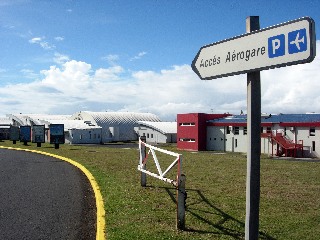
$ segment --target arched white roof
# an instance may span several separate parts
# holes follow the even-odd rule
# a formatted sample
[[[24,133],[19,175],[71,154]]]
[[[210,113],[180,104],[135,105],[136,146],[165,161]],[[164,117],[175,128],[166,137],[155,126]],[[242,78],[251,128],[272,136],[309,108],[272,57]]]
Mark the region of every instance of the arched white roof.
[[[71,117],[71,119],[88,121],[99,126],[104,126],[125,125],[135,125],[139,121],[145,121],[158,122],[160,121],[159,117],[153,114],[149,113],[145,113],[125,112],[98,112],[83,111],[75,113]]]
[[[101,127],[94,125],[90,124],[86,124],[84,121],[78,120],[50,120],[48,125],[53,124],[64,124],[64,129],[65,131],[73,129],[96,129],[101,128]]]
[[[71,119],[79,120],[83,120],[86,124],[93,124],[102,127],[102,141],[106,142],[115,141],[123,141],[136,140],[139,138],[133,128],[138,126],[138,121],[146,121],[159,122],[160,120],[156,115],[149,113],[122,112],[96,112],[82,111],[72,115]]]
[[[177,133],[177,122],[156,122],[142,121],[137,122],[141,125],[145,126],[158,131],[164,134],[172,134]]]
[[[65,120],[70,119],[70,116],[72,115],[59,115],[41,114],[23,114],[19,113],[21,114],[7,114],[7,118],[8,117],[13,120],[17,121],[20,125],[33,125],[31,124],[40,125],[45,123],[43,122],[49,122],[52,120]]]
[[[8,125],[8,126],[12,125],[12,120],[8,119],[10,118],[4,117],[0,117],[0,125]]]

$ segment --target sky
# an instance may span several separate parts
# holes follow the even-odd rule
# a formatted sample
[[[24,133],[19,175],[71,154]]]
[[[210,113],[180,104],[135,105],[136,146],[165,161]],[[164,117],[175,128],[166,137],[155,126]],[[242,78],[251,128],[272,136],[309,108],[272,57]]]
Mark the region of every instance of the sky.
[[[315,21],[316,33],[319,32],[320,16],[320,0],[259,0],[254,1],[244,0],[174,0],[55,0],[0,0],[0,116],[13,113],[70,114],[80,111],[108,111],[147,112],[155,114],[165,121],[175,121],[177,114],[197,112],[208,113],[225,113],[240,114],[241,110],[246,114],[247,104],[247,82],[245,74],[210,80],[202,80],[191,70],[191,64],[200,48],[205,45],[246,33],[246,17],[251,16],[259,16],[261,29],[309,15]],[[317,54],[313,62],[309,63],[269,70],[261,71],[261,110],[266,114],[320,112],[320,38],[316,36]]]

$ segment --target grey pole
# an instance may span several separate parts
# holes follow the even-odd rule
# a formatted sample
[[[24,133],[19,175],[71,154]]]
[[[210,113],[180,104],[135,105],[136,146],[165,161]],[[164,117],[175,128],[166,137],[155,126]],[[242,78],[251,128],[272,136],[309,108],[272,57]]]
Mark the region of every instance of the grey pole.
[[[246,192],[246,211],[245,234],[245,240],[254,240],[258,239],[259,233],[259,213],[260,191],[260,164],[261,142],[260,130],[261,126],[261,94],[260,71],[256,71],[247,74],[247,135],[248,139],[247,160],[247,169]],[[258,16],[251,16],[246,18],[246,31],[251,32],[260,29],[259,18]]]
[[[141,185],[142,187],[146,187],[147,183],[147,176],[145,172],[141,172]],[[146,147],[143,143],[143,146],[141,148],[141,152],[140,152],[142,159],[145,159],[146,155]],[[146,143],[146,138],[145,136],[141,136],[140,138],[142,142]],[[144,170],[146,170],[146,164],[144,164],[143,167]]]
[[[186,229],[185,228],[185,221],[186,195],[185,185],[186,181],[186,176],[183,174],[179,175],[181,176],[177,176],[178,183],[177,190],[177,219],[176,221],[177,229],[182,230]]]

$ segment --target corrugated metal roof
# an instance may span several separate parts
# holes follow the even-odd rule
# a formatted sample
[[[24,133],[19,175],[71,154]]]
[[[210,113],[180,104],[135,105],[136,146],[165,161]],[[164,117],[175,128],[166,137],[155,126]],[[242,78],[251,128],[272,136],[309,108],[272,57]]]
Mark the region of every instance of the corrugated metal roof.
[[[299,123],[320,122],[320,114],[285,114],[271,115],[271,114],[267,116],[262,116],[261,121],[263,123],[291,123],[295,122]],[[207,122],[216,123],[245,123],[247,120],[247,115],[234,115],[225,118],[210,120]]]
[[[10,120],[10,119],[5,117],[1,117],[0,120],[0,125],[5,126],[3,125],[8,125],[8,126],[12,124],[12,120]]]
[[[142,125],[149,127],[163,133],[164,134],[172,134],[177,133],[177,122],[156,122],[142,121],[138,121],[139,124]]]
[[[101,127],[94,125],[89,125],[83,121],[81,120],[50,120],[49,122],[52,124],[64,124],[64,130],[77,129],[94,129],[101,128]]]
[[[52,120],[65,120],[70,119],[71,115],[58,115],[42,114],[28,114],[30,115],[26,115],[33,119],[38,119],[47,121]]]
[[[103,136],[105,141],[120,141],[137,140],[137,135],[133,128],[138,126],[138,121],[149,121],[158,122],[161,120],[155,114],[147,113],[125,112],[100,112],[82,111],[72,115],[71,119],[84,120],[82,121],[90,122],[94,124],[103,128],[102,130],[105,134]]]
[[[122,124],[126,125],[135,125],[137,121],[149,121],[158,122],[160,121],[159,117],[153,114],[149,113],[145,113],[125,112],[97,112],[83,111],[78,113],[77,113],[72,116],[73,119],[79,119],[95,121],[97,125],[102,126],[107,125],[109,126]]]
[[[39,125],[44,124],[43,121],[50,122],[50,120],[65,120],[70,119],[71,115],[59,115],[41,114],[8,114],[7,116],[19,122],[20,122],[21,125],[30,125],[30,122],[34,122],[32,123],[35,124]]]

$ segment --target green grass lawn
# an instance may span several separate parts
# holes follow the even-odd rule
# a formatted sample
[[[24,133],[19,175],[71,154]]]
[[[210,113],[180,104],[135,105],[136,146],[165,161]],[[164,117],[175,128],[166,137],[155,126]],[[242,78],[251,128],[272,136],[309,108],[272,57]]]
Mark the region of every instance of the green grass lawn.
[[[177,151],[174,145],[166,145],[161,148],[183,154],[183,172],[186,176],[187,203],[186,208],[186,231],[176,231],[176,205],[174,201],[176,193],[174,186],[149,176],[147,178],[147,188],[140,187],[140,173],[137,169],[139,154],[138,148],[112,148],[104,146],[90,146],[60,145],[60,149],[54,149],[53,145],[43,144],[41,148],[37,148],[35,144],[24,146],[21,142],[14,145],[8,141],[3,141],[0,145],[6,146],[41,150],[70,158],[83,164],[95,177],[100,187],[104,199],[106,214],[106,225],[107,239],[149,239],[244,239],[245,219],[246,156],[242,154],[218,154],[214,152],[201,152],[195,153],[184,151]],[[261,159],[261,187],[260,210],[260,239],[319,239],[320,233],[320,162],[310,162],[282,160],[273,160],[263,155]],[[173,159],[160,156],[159,159],[164,166],[168,166]],[[148,169],[155,170],[151,156],[147,165]],[[174,179],[174,172],[167,176]]]

